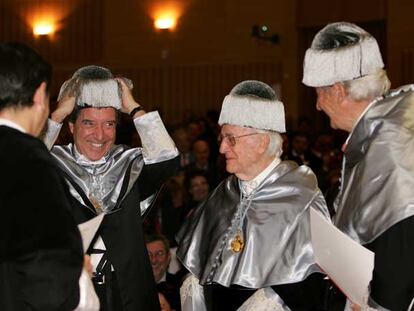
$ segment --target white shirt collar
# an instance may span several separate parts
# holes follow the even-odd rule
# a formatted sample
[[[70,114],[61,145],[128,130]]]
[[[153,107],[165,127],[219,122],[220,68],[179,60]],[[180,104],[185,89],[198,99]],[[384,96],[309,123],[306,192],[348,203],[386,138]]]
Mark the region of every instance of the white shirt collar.
[[[167,275],[166,271],[163,276],[157,283],[158,284],[160,284],[162,282],[166,282],[166,273]]]
[[[26,130],[18,124],[14,122],[7,119],[1,118],[0,119],[0,125],[3,125],[8,127],[13,128],[23,133],[26,133]]]
[[[276,166],[281,162],[280,158],[276,157],[275,158],[261,173],[251,180],[249,181],[241,181],[241,189],[243,193],[243,195],[247,196],[251,194],[260,184]]]

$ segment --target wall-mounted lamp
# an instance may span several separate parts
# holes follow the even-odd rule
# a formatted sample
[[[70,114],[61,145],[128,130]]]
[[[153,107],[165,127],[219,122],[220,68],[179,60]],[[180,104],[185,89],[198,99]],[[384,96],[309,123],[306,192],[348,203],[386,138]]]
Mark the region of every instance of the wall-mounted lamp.
[[[176,21],[174,18],[170,17],[165,17],[163,18],[159,18],[155,20],[154,24],[157,29],[162,29],[166,30],[167,29],[171,29],[175,27]]]
[[[255,38],[266,41],[268,41],[274,44],[278,44],[280,43],[280,39],[279,35],[275,33],[275,34],[272,35],[268,33],[269,29],[266,25],[260,25],[262,26],[257,25],[253,25],[251,35]]]
[[[49,35],[53,34],[54,30],[54,26],[52,24],[48,23],[37,23],[39,24],[35,24],[33,28],[33,34],[38,36],[42,36]]]

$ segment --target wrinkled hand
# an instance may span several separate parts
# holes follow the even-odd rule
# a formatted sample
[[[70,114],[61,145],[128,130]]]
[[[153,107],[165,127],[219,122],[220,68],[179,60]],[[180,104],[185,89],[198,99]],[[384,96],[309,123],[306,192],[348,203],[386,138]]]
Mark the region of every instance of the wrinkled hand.
[[[74,109],[75,105],[75,97],[71,96],[70,96],[62,98],[59,102],[58,102],[56,110],[51,114],[51,119],[56,122],[61,123],[62,123],[65,118],[69,115],[71,114]]]
[[[129,89],[122,78],[116,78],[116,79],[121,86],[122,92],[122,103],[121,112],[128,114],[135,108],[140,106],[135,100],[133,97],[131,89]]]

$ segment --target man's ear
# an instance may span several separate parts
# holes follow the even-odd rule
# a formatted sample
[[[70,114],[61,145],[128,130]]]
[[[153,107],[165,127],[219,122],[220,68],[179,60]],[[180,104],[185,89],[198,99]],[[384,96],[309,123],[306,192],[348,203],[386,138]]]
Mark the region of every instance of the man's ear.
[[[337,82],[331,87],[333,87],[338,100],[338,102],[343,102],[346,98],[347,97],[347,93],[345,87],[343,83]]]
[[[267,150],[270,142],[270,138],[269,135],[265,134],[261,135],[260,136],[260,143],[258,147],[260,153],[265,153]]]
[[[49,104],[47,100],[46,99],[48,95],[46,89],[46,82],[42,82],[38,88],[36,90],[33,97],[33,106],[35,106],[37,108],[42,110],[49,107],[45,107]]]

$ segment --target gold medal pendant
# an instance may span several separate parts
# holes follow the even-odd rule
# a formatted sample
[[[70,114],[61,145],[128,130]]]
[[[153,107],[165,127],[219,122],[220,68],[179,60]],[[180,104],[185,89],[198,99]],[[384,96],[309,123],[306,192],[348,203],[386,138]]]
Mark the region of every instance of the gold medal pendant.
[[[239,229],[237,233],[237,234],[231,242],[231,248],[233,252],[238,253],[242,251],[244,247],[244,242],[241,235],[241,231]]]
[[[98,215],[102,213],[103,211],[103,210],[100,204],[96,198],[91,195],[90,194],[89,199],[90,201],[94,207]]]

